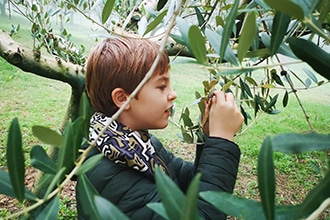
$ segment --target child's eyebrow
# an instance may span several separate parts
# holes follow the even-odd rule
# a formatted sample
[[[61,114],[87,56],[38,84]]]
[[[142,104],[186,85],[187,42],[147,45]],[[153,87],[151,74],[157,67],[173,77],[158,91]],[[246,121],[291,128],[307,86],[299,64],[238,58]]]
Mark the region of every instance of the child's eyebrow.
[[[164,82],[169,81],[169,77],[167,76],[158,76],[160,77],[156,77],[158,78],[154,80],[158,82],[159,81],[166,81]]]

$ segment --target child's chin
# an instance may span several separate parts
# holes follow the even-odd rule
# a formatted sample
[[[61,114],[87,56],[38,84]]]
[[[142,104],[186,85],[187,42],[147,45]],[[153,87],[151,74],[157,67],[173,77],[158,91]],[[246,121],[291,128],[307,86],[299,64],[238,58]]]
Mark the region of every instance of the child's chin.
[[[156,126],[152,129],[163,129],[167,127],[168,126],[168,122],[165,124]]]

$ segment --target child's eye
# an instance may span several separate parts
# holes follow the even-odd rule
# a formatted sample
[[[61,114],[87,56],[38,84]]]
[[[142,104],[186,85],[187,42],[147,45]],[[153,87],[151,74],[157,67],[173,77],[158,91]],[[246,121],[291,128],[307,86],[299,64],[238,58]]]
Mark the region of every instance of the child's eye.
[[[166,90],[164,89],[168,86],[165,85],[164,85],[157,87],[161,90]]]

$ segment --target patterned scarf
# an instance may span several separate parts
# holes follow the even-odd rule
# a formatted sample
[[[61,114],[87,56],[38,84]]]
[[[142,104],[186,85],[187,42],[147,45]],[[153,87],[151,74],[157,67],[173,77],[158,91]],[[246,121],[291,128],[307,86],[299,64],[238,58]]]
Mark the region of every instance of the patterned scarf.
[[[151,143],[148,131],[133,131],[119,122],[114,120],[108,127],[104,133],[97,141],[96,146],[100,152],[101,152],[110,160],[122,166],[134,169],[153,179],[154,177],[154,173],[155,165],[159,165],[164,170],[156,156],[155,150]],[[101,131],[111,118],[97,111],[91,118],[90,123],[90,132],[89,138],[92,143],[96,139]]]

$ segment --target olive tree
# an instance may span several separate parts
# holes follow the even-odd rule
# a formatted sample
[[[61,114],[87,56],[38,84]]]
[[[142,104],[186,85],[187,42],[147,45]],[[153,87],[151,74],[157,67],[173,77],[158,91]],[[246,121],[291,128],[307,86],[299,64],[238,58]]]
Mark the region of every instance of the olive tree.
[[[204,94],[196,93],[196,103],[203,114],[205,102],[215,89],[233,92],[239,101],[239,106],[247,124],[261,112],[276,115],[279,111],[277,105],[285,107],[292,95],[300,102],[298,91],[301,86],[305,89],[326,84],[330,78],[330,55],[322,46],[329,44],[330,3],[326,0],[305,1],[291,0],[211,1],[213,0],[198,1],[160,0],[156,2],[124,1],[109,0],[105,1],[67,0],[56,1],[44,0],[44,1],[8,2],[31,23],[31,34],[34,40],[32,50],[12,40],[11,35],[4,32],[0,33],[0,55],[11,64],[31,73],[68,83],[72,89],[71,101],[63,123],[63,135],[44,127],[34,127],[34,133],[43,141],[55,147],[56,160],[40,146],[34,146],[31,151],[31,160],[33,165],[44,173],[42,180],[47,186],[41,195],[33,193],[24,187],[24,163],[19,125],[17,119],[13,120],[8,136],[7,156],[9,173],[1,172],[1,193],[15,197],[21,203],[27,200],[31,201],[25,209],[11,217],[32,212],[38,207],[42,207],[37,214],[57,217],[61,188],[73,177],[80,178],[81,183],[82,206],[89,210],[91,217],[100,218],[125,218],[123,214],[114,206],[99,196],[84,174],[100,160],[99,156],[93,157],[85,162],[86,154],[96,143],[91,143],[85,152],[77,154],[82,139],[87,137],[90,108],[88,100],[84,92],[84,67],[86,59],[83,46],[78,49],[70,41],[70,33],[65,28],[65,23],[69,21],[69,12],[77,12],[110,36],[148,38],[159,43],[162,49],[174,56],[188,56],[194,58],[186,61],[195,63],[204,67],[209,73],[209,80],[203,81]],[[297,206],[278,206],[274,203],[275,189],[274,168],[272,158],[272,152],[296,153],[305,151],[330,149],[330,136],[315,133],[307,113],[301,103],[301,108],[313,134],[286,134],[272,138],[266,137],[260,151],[258,166],[258,179],[261,202],[236,197],[231,195],[208,192],[197,194],[199,176],[192,182],[188,194],[184,195],[160,172],[156,171],[156,180],[163,203],[148,206],[168,220],[173,216],[180,216],[191,219],[196,217],[196,197],[201,196],[227,214],[248,219],[262,218],[268,219],[292,218],[297,219],[311,215],[322,204],[329,204],[329,172],[310,194],[302,204]],[[188,108],[181,112],[183,141],[194,142],[201,134],[201,122],[193,123]],[[54,15],[62,21],[61,36],[55,36],[51,25]],[[291,70],[290,65],[306,63],[314,70],[302,69],[305,77]],[[152,67],[145,78],[133,93],[145,83],[153,72]],[[105,205],[113,207],[112,212],[97,209]],[[279,101],[279,92],[272,91],[273,87],[281,90],[283,98]],[[302,83],[299,87],[294,84],[292,78],[296,78]],[[169,191],[175,200],[165,200]],[[120,114],[121,109],[113,116],[114,120]],[[316,77],[315,73],[322,77]]]

